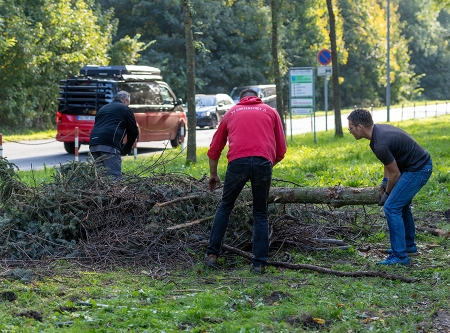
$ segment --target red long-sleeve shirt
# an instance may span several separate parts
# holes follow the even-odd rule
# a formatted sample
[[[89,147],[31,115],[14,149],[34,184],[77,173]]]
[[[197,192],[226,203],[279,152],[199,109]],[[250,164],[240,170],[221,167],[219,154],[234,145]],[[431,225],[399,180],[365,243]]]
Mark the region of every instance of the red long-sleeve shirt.
[[[207,153],[208,157],[214,160],[219,160],[222,151],[228,140],[229,148],[227,155],[228,162],[244,157],[255,156],[263,157],[271,161],[274,165],[283,159],[286,152],[286,143],[281,120],[277,111],[262,102],[261,99],[255,96],[250,96],[244,98],[237,104],[225,113],[213,138]]]

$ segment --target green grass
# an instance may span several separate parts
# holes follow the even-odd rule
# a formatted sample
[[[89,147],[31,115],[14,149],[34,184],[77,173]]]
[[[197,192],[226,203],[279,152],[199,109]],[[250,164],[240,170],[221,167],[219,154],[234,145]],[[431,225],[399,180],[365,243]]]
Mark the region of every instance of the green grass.
[[[44,131],[35,131],[31,129],[23,130],[24,129],[17,130],[19,129],[3,129],[2,131],[3,139],[6,141],[22,141],[31,140],[54,139],[56,136],[56,130],[51,129]]]
[[[411,267],[381,267],[374,265],[378,258],[372,250],[390,244],[385,226],[376,230],[366,230],[355,242],[372,247],[369,252],[360,251],[354,246],[347,250],[290,253],[294,263],[311,264],[343,271],[380,271],[418,279],[414,284],[380,278],[352,278],[321,274],[306,270],[295,271],[270,267],[267,274],[260,276],[250,275],[246,261],[237,258],[237,265],[217,271],[205,270],[201,262],[203,253],[198,253],[197,264],[193,269],[186,271],[159,272],[157,266],[135,272],[119,269],[112,272],[100,272],[90,271],[63,260],[56,262],[52,268],[58,273],[48,278],[44,271],[28,284],[24,280],[8,278],[9,267],[0,262],[0,332],[343,332],[439,332],[435,315],[439,311],[450,316],[450,298],[449,239],[421,232],[416,235],[421,254],[413,258]],[[357,141],[347,133],[341,138],[335,138],[332,132],[317,133],[317,143],[313,144],[313,134],[298,135],[288,142],[288,152],[285,159],[274,168],[274,185],[286,187],[292,185],[326,187],[340,184],[346,186],[377,186],[383,176],[381,163],[374,157],[366,140]],[[434,221],[437,227],[449,231],[450,227],[442,213],[450,208],[450,151],[448,144],[450,137],[450,116],[393,123],[411,134],[433,157],[434,171],[430,180],[414,199],[413,208],[418,217],[418,223]],[[185,154],[165,165],[166,171],[187,173],[198,178],[209,172],[205,148],[198,148],[196,165],[185,165]],[[133,172],[155,162],[157,156],[134,159],[130,157],[124,158],[124,171]],[[53,169],[19,173],[30,183],[47,180],[52,176]],[[43,316],[41,321],[22,316],[27,311],[35,311]],[[219,164],[219,176],[223,179],[226,167],[225,152]],[[1,292],[13,292],[18,298],[14,301],[7,301]],[[367,212],[378,216],[381,212],[381,207],[370,207]],[[168,150],[168,160],[179,150]]]

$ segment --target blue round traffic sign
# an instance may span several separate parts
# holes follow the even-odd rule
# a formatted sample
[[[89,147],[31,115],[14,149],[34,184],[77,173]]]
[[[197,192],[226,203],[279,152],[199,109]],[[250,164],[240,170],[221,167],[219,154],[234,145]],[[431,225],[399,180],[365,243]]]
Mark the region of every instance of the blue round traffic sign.
[[[320,65],[325,65],[325,66],[331,63],[332,60],[331,55],[331,51],[327,49],[323,49],[318,52],[317,59]]]

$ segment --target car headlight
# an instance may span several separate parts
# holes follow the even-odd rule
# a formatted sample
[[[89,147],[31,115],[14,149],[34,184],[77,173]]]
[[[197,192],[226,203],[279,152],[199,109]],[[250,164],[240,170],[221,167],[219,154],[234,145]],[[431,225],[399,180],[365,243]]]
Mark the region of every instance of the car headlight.
[[[209,112],[211,111],[207,111],[205,112],[200,112],[196,114],[200,117],[209,117],[211,113]]]

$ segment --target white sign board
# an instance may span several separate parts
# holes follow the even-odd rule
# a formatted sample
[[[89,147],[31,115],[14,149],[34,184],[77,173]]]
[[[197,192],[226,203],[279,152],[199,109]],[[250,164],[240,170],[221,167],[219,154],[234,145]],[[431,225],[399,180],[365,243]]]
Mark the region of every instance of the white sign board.
[[[292,114],[296,115],[300,115],[311,114],[313,113],[313,109],[311,108],[292,108],[291,111]]]
[[[320,76],[328,76],[332,75],[332,67],[330,66],[324,66],[322,67],[318,67],[317,70],[317,75]]]
[[[291,99],[291,106],[292,108],[301,107],[299,108],[306,107],[314,107],[314,102],[312,98],[304,98],[302,99],[298,98],[294,99],[295,98]]]

